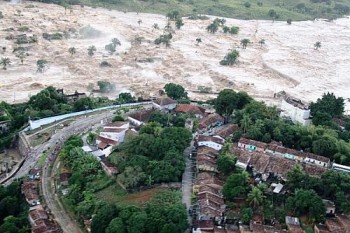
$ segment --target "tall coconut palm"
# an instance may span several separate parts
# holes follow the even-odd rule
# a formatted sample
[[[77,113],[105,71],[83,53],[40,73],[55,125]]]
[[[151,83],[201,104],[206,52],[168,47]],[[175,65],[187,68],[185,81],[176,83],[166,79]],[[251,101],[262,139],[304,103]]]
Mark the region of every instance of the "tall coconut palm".
[[[2,65],[4,70],[6,70],[8,65],[11,63],[10,59],[6,57],[2,57],[4,58],[1,58],[0,63],[0,65]]]
[[[317,49],[321,48],[321,42],[319,41],[317,41],[314,45],[315,50],[319,50]]]
[[[75,53],[76,54],[77,51],[75,47],[70,47],[68,50],[68,51],[72,57]]]
[[[261,39],[259,42],[260,46],[262,47],[265,43],[265,39]]]
[[[247,46],[250,42],[250,40],[245,38],[246,39],[243,39],[241,40],[241,44],[244,50],[245,49],[246,49]]]
[[[95,51],[96,51],[96,47],[93,45],[89,47],[88,50],[88,54],[89,56],[93,56]]]
[[[253,208],[255,208],[263,204],[264,198],[265,198],[262,191],[257,187],[253,187],[249,194],[248,195],[247,202],[248,200],[249,204],[253,206]]]

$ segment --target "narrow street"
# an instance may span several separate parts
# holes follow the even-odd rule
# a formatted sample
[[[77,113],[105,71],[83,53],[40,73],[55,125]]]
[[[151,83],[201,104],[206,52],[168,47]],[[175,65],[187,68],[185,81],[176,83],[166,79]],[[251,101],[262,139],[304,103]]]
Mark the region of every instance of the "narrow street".
[[[193,184],[192,175],[192,171],[193,173],[192,166],[192,160],[189,158],[193,147],[193,140],[191,143],[191,146],[185,149],[184,153],[186,166],[185,170],[183,174],[182,181],[182,204],[183,202],[186,206],[187,211],[189,210],[191,206],[192,188],[192,182]],[[189,214],[188,215],[188,221],[191,225],[191,218]]]

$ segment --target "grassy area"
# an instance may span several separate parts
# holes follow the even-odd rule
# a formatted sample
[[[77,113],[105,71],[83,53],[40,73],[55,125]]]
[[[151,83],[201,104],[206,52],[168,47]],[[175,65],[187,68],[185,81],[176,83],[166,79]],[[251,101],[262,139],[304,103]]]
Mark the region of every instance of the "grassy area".
[[[44,165],[47,158],[48,158],[48,154],[47,153],[43,153],[40,157],[37,163],[38,168],[39,167],[43,167],[43,165]]]
[[[173,10],[177,10],[184,15],[201,14],[205,14],[244,19],[271,19],[268,12],[272,9],[275,10],[278,16],[278,20],[282,20],[291,19],[295,21],[319,18],[336,18],[347,13],[350,2],[346,0],[330,0],[326,1],[320,0],[296,0],[292,1],[282,0],[248,0],[244,1],[236,0],[155,0],[104,0],[100,1],[90,0],[81,0],[86,4],[97,7],[102,7],[127,11],[158,13],[165,14]],[[339,4],[343,6],[339,8]]]
[[[98,199],[105,201],[109,203],[115,203],[132,204],[141,205],[150,200],[156,193],[161,191],[165,189],[163,188],[155,188],[147,190],[141,192],[131,193],[126,193],[118,184],[114,183],[113,184],[100,191],[96,193],[95,193]]]

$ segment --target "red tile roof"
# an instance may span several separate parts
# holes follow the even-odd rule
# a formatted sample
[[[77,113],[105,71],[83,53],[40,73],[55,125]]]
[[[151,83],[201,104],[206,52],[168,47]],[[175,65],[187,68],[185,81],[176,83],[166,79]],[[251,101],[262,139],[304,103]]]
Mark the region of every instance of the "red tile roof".
[[[199,124],[199,129],[204,129],[216,123],[217,122],[225,123],[224,122],[224,118],[219,115],[215,113],[211,114],[210,114],[202,119]]]
[[[99,136],[98,135],[97,140],[101,141],[101,142],[106,144],[109,145],[114,145],[118,144],[118,141],[113,140],[105,137]]]
[[[205,109],[201,107],[189,104],[178,104],[175,109],[175,112],[187,113],[191,113],[200,115],[204,115],[205,111]]]
[[[172,104],[174,104],[178,103],[174,100],[168,97],[163,97],[165,98],[158,98],[158,99],[154,101],[154,103],[160,106],[164,106]]]
[[[154,109],[150,109],[150,110],[139,111],[134,113],[132,113],[128,115],[129,117],[141,122],[146,122],[144,123],[148,122],[152,113],[152,112],[156,111]]]
[[[239,129],[238,125],[234,124],[230,124],[226,125],[215,133],[215,135],[217,135],[225,139],[226,138],[231,135],[236,131]]]
[[[327,218],[325,222],[325,224],[330,231],[333,232],[345,232],[344,229],[337,220],[336,218]]]
[[[125,125],[129,123],[125,121],[116,121],[118,122],[113,122],[106,125],[103,127],[123,127],[121,126]]]
[[[350,232],[350,216],[342,214],[338,214],[340,215],[336,215],[336,219],[337,218],[339,222],[347,232]]]
[[[331,162],[330,161],[330,159],[322,156],[311,153],[307,153],[306,156],[308,158],[316,160],[327,163]]]
[[[224,144],[224,140],[220,138],[216,137],[201,135],[199,135],[197,141],[200,142],[209,141],[219,144],[223,145]]]

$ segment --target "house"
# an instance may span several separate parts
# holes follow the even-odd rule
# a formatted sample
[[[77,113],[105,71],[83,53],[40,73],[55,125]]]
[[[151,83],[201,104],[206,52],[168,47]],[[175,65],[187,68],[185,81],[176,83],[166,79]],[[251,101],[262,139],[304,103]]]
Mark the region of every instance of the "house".
[[[32,226],[39,225],[36,223],[40,220],[47,220],[48,218],[48,216],[46,212],[43,208],[42,205],[38,205],[33,208],[33,206],[29,211],[29,213],[28,217],[29,221]]]
[[[60,174],[60,185],[63,186],[68,186],[69,182],[68,184],[69,178],[70,178],[72,174],[68,172],[64,172]]]
[[[91,152],[94,156],[99,157],[103,156],[108,157],[111,153],[114,146],[118,144],[118,141],[115,140],[107,137],[101,136],[97,136],[96,142],[97,144],[97,149],[99,150],[91,151]],[[106,135],[108,134],[104,134],[102,135]]]
[[[301,228],[299,219],[295,217],[286,216],[285,219],[286,224],[289,232],[292,233],[304,233],[304,230]]]
[[[112,176],[117,174],[119,173],[117,168],[114,164],[110,163],[107,159],[103,159],[100,161],[103,171],[104,169],[104,171],[108,176]]]
[[[224,144],[224,142],[226,141],[219,137],[213,137],[209,136],[199,135],[197,141],[197,145],[200,146],[205,146],[209,147],[218,151],[221,150]]]
[[[350,216],[342,214],[338,214],[340,215],[336,215],[336,217],[338,221],[343,228],[346,233],[350,233]]]
[[[224,118],[219,115],[220,114],[214,113],[212,114],[210,114],[201,119],[200,123],[199,121],[198,129],[200,133],[202,133],[210,129],[211,127],[220,126],[224,124]]]
[[[240,139],[238,143],[238,147],[242,149],[248,150],[249,151],[253,151],[264,152],[268,146],[266,143],[261,142],[244,138],[240,138]]]
[[[197,176],[194,182],[194,190],[197,186],[199,190],[199,186],[208,185],[211,187],[217,188],[218,189],[222,189],[222,187],[224,184],[224,182],[219,179],[216,175],[210,172],[200,172],[196,174],[198,175]]]
[[[200,171],[213,172],[217,173],[218,172],[217,167],[216,161],[209,157],[204,157],[206,156],[198,157],[197,155],[197,170]]]
[[[198,146],[197,149],[197,155],[204,154],[209,156],[213,158],[218,158],[216,157],[220,154],[219,153],[217,150],[207,146]]]
[[[286,151],[287,153],[287,148],[286,148],[282,146],[278,146],[275,148],[274,155],[282,157],[285,157]]]
[[[294,150],[296,149],[291,149],[287,148],[285,153],[284,156],[285,158],[293,160],[297,160],[297,161],[301,162],[305,159],[305,155],[302,151]]]
[[[159,98],[154,101],[152,103],[154,107],[162,111],[166,111],[168,112],[174,110],[177,104],[178,103],[174,100],[168,97],[162,97],[164,98]]]
[[[272,192],[277,194],[281,193],[282,190],[284,186],[282,185],[284,184],[278,183],[279,184],[273,183],[272,182],[271,186],[273,189],[273,191]]]
[[[194,220],[193,225],[192,233],[201,233],[210,232],[214,230],[214,221],[212,220]]]
[[[333,202],[329,200],[324,199],[322,200],[326,208],[326,214],[330,214],[331,215],[335,214],[335,206],[334,202]]]
[[[330,232],[326,225],[320,224],[315,224],[314,228],[314,232],[317,233],[330,233]]]
[[[279,157],[270,156],[269,164],[268,165],[265,171],[265,173],[272,173],[281,178],[284,180],[288,179],[287,178],[287,174],[296,164],[296,162],[291,160]]]
[[[37,168],[33,168],[29,170],[28,174],[27,178],[28,176],[28,179],[33,180],[40,180],[41,169]]]
[[[330,165],[330,159],[319,155],[317,155],[310,153],[306,153],[306,155],[304,161],[304,162],[308,163],[313,164],[324,167],[329,167]]]
[[[302,164],[303,169],[305,172],[311,176],[317,177],[321,177],[325,172],[329,171],[329,168],[325,167],[317,166],[310,164]]]
[[[68,103],[76,102],[78,100],[82,98],[84,98],[88,96],[84,93],[80,93],[77,91],[76,91],[72,94],[64,95],[64,96],[66,99]],[[63,91],[62,92],[63,94]]]
[[[331,232],[344,233],[346,232],[342,225],[338,220],[337,218],[326,218],[325,225],[329,230]]]
[[[44,219],[37,221],[35,226],[32,226],[32,233],[62,233],[62,231],[56,222],[53,221],[48,219]]]
[[[144,110],[135,112],[128,115],[128,120],[131,124],[136,126],[140,126],[148,122],[152,113],[153,112],[156,110],[152,109],[147,109],[149,110]]]
[[[290,97],[286,96],[288,97],[286,97],[282,99],[280,116],[286,118],[290,119],[295,123],[299,123],[304,126],[306,126],[310,125],[312,120],[311,119],[310,109],[308,105],[304,103],[300,100]]]
[[[130,125],[129,122],[125,121],[118,121],[114,122],[107,124],[104,126],[102,127],[105,129],[128,129]]]
[[[251,157],[249,152],[247,151],[235,151],[235,153],[234,153],[238,158],[236,164],[236,166],[244,170],[246,170],[249,164]]]
[[[233,135],[233,133],[237,131],[239,128],[237,124],[228,124],[224,126],[220,130],[216,131],[215,136],[218,136],[224,139],[228,138],[228,137]]]
[[[30,206],[34,206],[40,203],[40,200],[38,190],[38,181],[24,181],[21,187],[21,191],[24,195],[27,202]]]
[[[175,112],[178,113],[188,113],[192,114],[197,118],[201,118],[203,117],[205,113],[205,109],[201,107],[195,105],[189,104],[178,104],[175,109]]]

